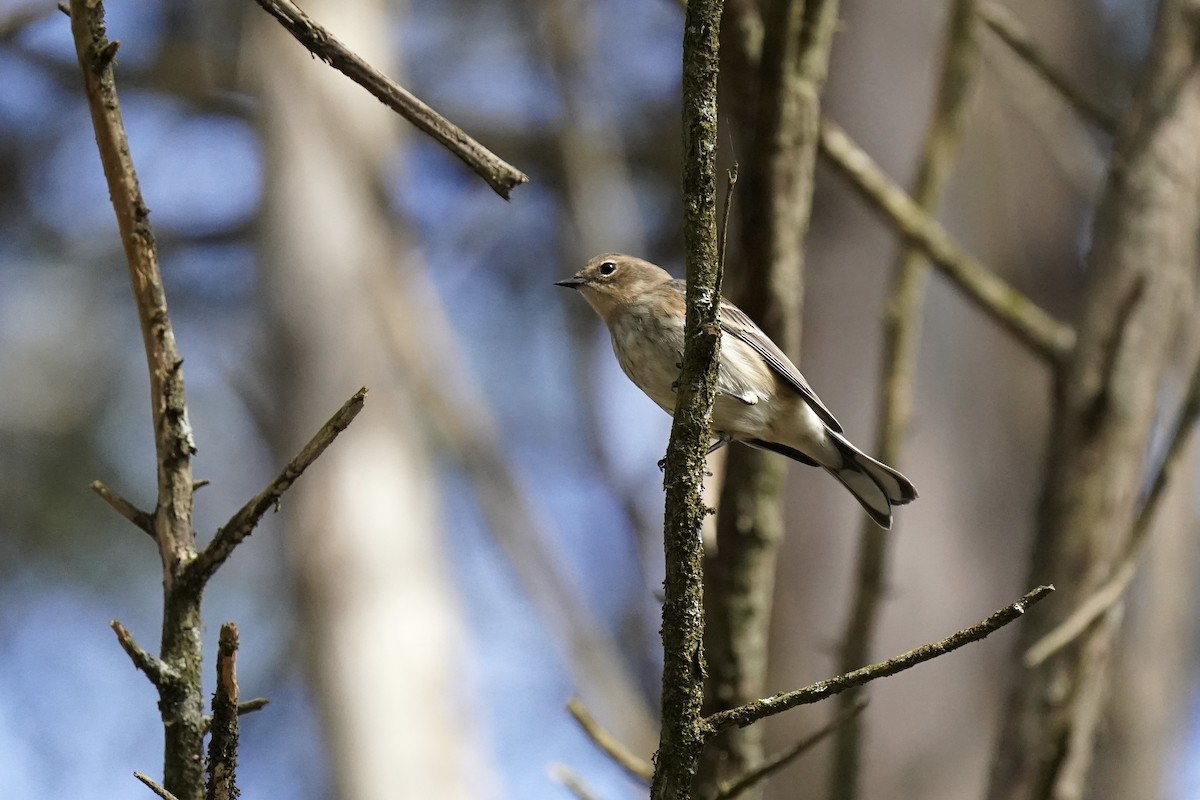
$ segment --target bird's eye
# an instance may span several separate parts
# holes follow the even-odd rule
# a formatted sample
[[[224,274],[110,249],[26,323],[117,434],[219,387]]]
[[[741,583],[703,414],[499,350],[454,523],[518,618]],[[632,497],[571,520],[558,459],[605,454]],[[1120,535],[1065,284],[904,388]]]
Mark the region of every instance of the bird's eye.
[[[599,265],[598,272],[603,276],[610,276],[616,271],[617,267],[616,263],[611,261],[605,261]]]

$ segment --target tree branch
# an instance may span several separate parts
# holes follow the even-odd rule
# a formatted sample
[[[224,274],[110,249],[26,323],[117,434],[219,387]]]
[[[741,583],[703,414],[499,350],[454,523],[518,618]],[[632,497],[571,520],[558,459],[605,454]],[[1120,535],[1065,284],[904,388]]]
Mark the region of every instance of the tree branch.
[[[717,149],[717,109],[718,41],[723,0],[690,0],[686,13],[683,41],[683,176],[687,286],[684,353],[670,440],[666,453],[664,481],[666,492],[664,534],[665,570],[662,636],[664,654],[661,734],[651,792],[652,800],[687,800],[704,743],[701,718],[705,669],[703,650],[703,574],[700,530],[707,512],[701,492],[716,387],[720,337],[719,314],[721,275],[717,250],[715,156]]]
[[[549,765],[549,772],[552,778],[561,784],[577,800],[598,800],[598,796],[592,791],[575,771],[563,764],[556,763]]]
[[[177,579],[184,566],[195,557],[195,537],[192,523],[193,483],[190,459],[196,450],[188,417],[182,363],[171,325],[148,210],[142,196],[123,121],[111,64],[118,45],[107,38],[102,4],[93,0],[70,0],[70,26],[100,158],[123,245],[147,361],[156,458],[157,496],[152,528],[161,559],[164,600],[161,649],[158,662],[134,659],[152,677],[158,674],[159,707],[164,729],[164,789],[184,800],[198,800],[203,782],[203,700],[201,692],[200,594],[180,588]],[[157,664],[170,665],[170,691],[165,691],[167,670]]]
[[[980,640],[1024,615],[1029,608],[1053,592],[1054,586],[1043,585],[1025,594],[1020,600],[997,611],[984,620],[939,641],[930,643],[890,659],[792,691],[747,704],[735,709],[714,714],[704,720],[708,737],[731,726],[746,726],[764,718],[801,705],[811,704],[869,682],[896,674]]]
[[[239,717],[258,711],[266,707],[270,703],[270,699],[261,697],[238,703],[237,712]],[[212,716],[206,716],[204,722],[204,731],[206,734],[211,730],[212,720]]]
[[[774,755],[755,768],[723,786],[713,800],[733,800],[749,789],[781,770],[821,742],[851,720],[856,718],[867,706],[867,701],[863,698],[858,698],[823,727],[798,742],[788,749]]]
[[[226,524],[219,529],[211,542],[186,569],[185,577],[191,586],[203,587],[221,565],[226,561],[238,544],[250,535],[266,512],[277,505],[281,497],[304,472],[350,424],[362,409],[368,391],[364,386],[350,397],[288,464],[274,481],[234,514]]]
[[[163,800],[178,800],[175,796],[160,785],[148,776],[143,773],[134,771],[134,777],[144,784],[155,794]]]
[[[649,784],[653,776],[653,765],[633,753],[597,721],[578,698],[572,698],[568,701],[567,709],[589,738],[618,765],[632,776]]]
[[[1075,332],[1071,327],[1054,318],[958,246],[942,226],[924,211],[875,164],[872,159],[837,126],[826,118],[821,125],[821,150],[851,182],[863,197],[889,220],[905,238],[924,251],[934,265],[973,302],[1035,353],[1055,365],[1061,364],[1075,345]]]
[[[1191,307],[1200,252],[1200,150],[1194,147],[1200,124],[1200,21],[1193,0],[1164,0],[1157,5],[1157,20],[1132,106],[1123,120],[1093,221],[1078,325],[1079,342],[1059,380],[1047,442],[1048,458],[1030,567],[1033,582],[1070,575],[1057,609],[1022,628],[1017,658],[1111,579],[1138,523],[1163,378],[1171,364],[1176,341],[1195,341],[1198,329]],[[1111,666],[1118,646],[1116,614],[1093,623],[1072,645],[1032,670],[1022,670],[1004,706],[988,794],[989,800],[1079,800],[1085,793],[1108,700]]]
[[[122,516],[152,537],[154,537],[154,519],[153,515],[138,508],[118,493],[106,486],[103,482],[96,480],[91,483],[90,488],[103,500],[107,503]]]
[[[1152,529],[1158,507],[1174,472],[1184,453],[1191,434],[1200,415],[1200,361],[1193,370],[1188,390],[1166,454],[1152,482],[1150,491],[1138,516],[1119,562],[1115,565],[1111,576],[1062,621],[1027,649],[1023,659],[1026,666],[1032,668],[1041,664],[1075,640],[1098,618],[1110,612],[1115,604],[1122,598],[1135,576],[1143,546]]]
[[[510,199],[511,189],[529,181],[526,175],[501,159],[422,101],[373,67],[309,17],[290,0],[254,0],[257,4],[273,17],[303,46],[323,61],[343,73],[420,130],[430,136],[466,164],[504,199]]]
[[[1119,116],[1113,111],[1090,99],[1061,71],[1052,66],[1038,47],[1029,32],[1012,11],[993,0],[985,0],[978,5],[978,14],[993,33],[1064,99],[1079,115],[1107,134],[1115,134],[1120,122]]]
[[[925,290],[930,268],[924,252],[908,240],[903,241],[893,270],[889,297],[885,306],[882,374],[876,456],[881,462],[900,467],[902,452],[913,414],[913,403]],[[970,100],[979,70],[978,0],[954,0],[947,28],[938,94],[923,145],[912,198],[924,213],[934,216],[958,154]],[[852,604],[840,648],[838,669],[845,672],[870,660],[872,642],[885,591],[888,556],[894,535],[865,518],[860,530],[857,577]],[[849,800],[858,797],[863,724],[856,716],[836,733],[830,782],[832,800]],[[840,707],[849,711],[860,699],[859,692],[848,692],[839,699]]]
[[[163,661],[140,647],[137,643],[129,630],[116,620],[111,620],[110,626],[114,632],[120,645],[129,657],[137,669],[143,672],[155,687],[161,689],[169,684],[177,683],[178,675]]]
[[[206,800],[236,800],[238,793],[235,779],[237,762],[239,706],[238,702],[239,690],[236,673],[236,660],[239,643],[239,633],[235,624],[231,622],[221,625],[217,661],[217,680],[213,703],[213,712],[207,764],[208,780],[206,790]]]

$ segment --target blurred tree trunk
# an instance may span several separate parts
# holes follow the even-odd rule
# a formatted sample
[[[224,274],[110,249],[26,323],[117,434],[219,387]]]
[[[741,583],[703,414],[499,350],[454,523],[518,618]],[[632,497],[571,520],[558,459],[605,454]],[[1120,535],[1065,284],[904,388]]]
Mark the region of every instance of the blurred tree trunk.
[[[1047,613],[1034,615],[1021,630],[1022,651],[1091,595],[1113,570],[1135,521],[1148,470],[1149,441],[1172,345],[1180,337],[1193,342],[1197,323],[1194,313],[1200,208],[1200,64],[1195,57],[1200,19],[1188,2],[1164,0],[1139,91],[1120,135],[1095,220],[1077,348],[1065,366],[1058,388],[1045,486],[1030,581],[1056,583],[1062,595]],[[1074,643],[1017,680],[1005,713],[989,795],[994,800],[1045,798],[1072,800],[1086,794],[1098,725],[1106,706],[1119,615],[1109,615],[1096,623]]]
[[[1195,671],[1196,531],[1194,492],[1194,458],[1188,458],[1178,471],[1179,476],[1167,495],[1144,553],[1137,583],[1132,586],[1126,605],[1124,629],[1116,660],[1109,723],[1105,725],[1097,753],[1095,791],[1088,795],[1096,800],[1131,800],[1170,797],[1169,784],[1164,781],[1190,709]]]
[[[382,348],[374,287],[390,284],[379,277],[398,268],[406,250],[379,183],[397,154],[402,123],[358,87],[314,58],[274,23],[255,10],[246,55],[260,88],[267,163],[262,296],[275,329],[267,357],[283,421],[274,436],[285,454],[362,383],[371,389],[367,407],[354,428],[322,461],[306,489],[287,508],[288,541],[301,605],[302,635],[325,734],[335,796],[342,798],[477,798],[487,795],[467,722],[458,669],[461,623],[439,547],[438,490],[410,393],[395,379],[394,366]],[[396,74],[390,5],[380,0],[311,0],[304,9],[385,73]]]
[[[737,218],[726,292],[786,352],[799,362],[803,292],[804,241],[809,226],[822,92],[838,10],[837,0],[804,3],[797,0],[776,0],[758,5],[740,1],[727,4],[723,29],[723,93],[731,111],[726,117],[742,177],[732,206]],[[784,531],[780,497],[788,461],[775,455],[740,446],[729,448],[720,496],[715,547],[706,554],[706,652],[709,670],[706,703],[708,713],[731,708],[766,694],[768,645],[778,546]],[[703,797],[762,762],[764,726],[756,725],[720,733],[706,750],[695,788]],[[749,800],[762,796],[762,782],[739,795]]]

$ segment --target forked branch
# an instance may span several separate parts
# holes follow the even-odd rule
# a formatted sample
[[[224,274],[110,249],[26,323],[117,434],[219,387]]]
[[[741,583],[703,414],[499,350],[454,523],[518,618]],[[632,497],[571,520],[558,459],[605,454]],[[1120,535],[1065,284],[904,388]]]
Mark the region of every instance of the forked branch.
[[[202,587],[231,554],[238,544],[250,535],[266,512],[277,505],[280,498],[303,473],[348,426],[362,409],[368,391],[365,387],[358,390],[322,427],[317,433],[287,465],[275,480],[234,514],[226,524],[219,529],[211,542],[186,569],[185,576],[192,586]]]

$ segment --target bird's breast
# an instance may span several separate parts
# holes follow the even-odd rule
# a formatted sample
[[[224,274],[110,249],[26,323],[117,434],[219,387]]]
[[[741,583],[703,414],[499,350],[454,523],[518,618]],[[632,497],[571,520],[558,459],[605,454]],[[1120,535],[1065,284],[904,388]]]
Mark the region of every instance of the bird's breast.
[[[668,413],[673,413],[675,402],[675,385],[680,372],[683,344],[683,318],[676,319],[671,315],[656,315],[635,307],[610,318],[610,333],[614,352],[622,369],[632,382]]]

